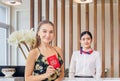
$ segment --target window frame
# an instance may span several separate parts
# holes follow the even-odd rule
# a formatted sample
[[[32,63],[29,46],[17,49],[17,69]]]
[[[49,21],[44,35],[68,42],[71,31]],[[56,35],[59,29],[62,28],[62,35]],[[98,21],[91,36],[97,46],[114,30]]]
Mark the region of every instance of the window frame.
[[[6,56],[5,54],[6,58],[5,56],[5,62],[6,64],[4,65],[9,65],[9,63],[10,59],[9,61],[10,57],[9,58],[10,54],[10,49],[9,51],[10,48],[8,44],[9,43],[6,43]],[[4,23],[1,23],[0,21],[0,28],[2,28],[6,29],[6,40],[8,38],[9,32],[9,28],[10,26]],[[7,40],[5,41],[7,42]]]
[[[0,3],[0,7],[1,6],[6,8],[6,22],[5,23],[1,22],[0,23],[0,28],[5,28],[6,30],[6,39],[7,39],[9,35],[10,33],[10,24],[9,26],[10,22],[10,6]],[[10,65],[11,63],[11,59],[10,61],[11,58],[11,54],[10,56],[11,50],[10,52],[11,47],[10,46],[7,42],[7,40],[6,41],[6,55],[5,62],[6,64],[4,65]]]

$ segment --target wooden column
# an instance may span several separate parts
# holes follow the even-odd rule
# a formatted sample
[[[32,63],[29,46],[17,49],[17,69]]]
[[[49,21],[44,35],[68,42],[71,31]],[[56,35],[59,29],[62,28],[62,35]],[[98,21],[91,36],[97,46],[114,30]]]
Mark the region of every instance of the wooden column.
[[[111,36],[110,34],[111,38],[110,37],[111,41],[111,52],[110,50],[111,56],[111,77],[114,77],[114,29],[113,25],[114,27],[113,22],[113,0],[110,0],[110,29],[111,33],[110,31]]]
[[[38,0],[38,24],[42,19],[42,0]]]
[[[97,50],[97,0],[94,0],[94,50]]]
[[[57,43],[57,0],[54,0],[53,4],[54,2],[54,8],[53,12],[54,14],[53,15],[53,19],[55,30],[55,38],[53,42],[53,46],[54,44],[56,47]]]
[[[65,59],[65,0],[61,0],[61,46],[64,56]]]
[[[120,0],[118,0],[118,30],[119,36],[118,34],[119,42],[119,51],[118,49],[119,53],[119,78],[120,76]]]
[[[34,28],[34,0],[30,0],[30,29],[33,28]]]
[[[89,4],[87,2],[86,7],[86,30],[89,31]]]
[[[49,20],[49,0],[46,0],[46,20]]]
[[[80,47],[80,39],[81,27],[81,4],[77,4],[77,48],[79,51]]]
[[[102,77],[106,76],[105,75],[105,71],[104,73],[105,67],[105,0],[102,0],[102,7],[101,5],[102,9],[102,22],[101,20],[102,24],[102,34],[101,32],[102,36]]]
[[[70,62],[73,50],[73,0],[69,0],[69,60]]]

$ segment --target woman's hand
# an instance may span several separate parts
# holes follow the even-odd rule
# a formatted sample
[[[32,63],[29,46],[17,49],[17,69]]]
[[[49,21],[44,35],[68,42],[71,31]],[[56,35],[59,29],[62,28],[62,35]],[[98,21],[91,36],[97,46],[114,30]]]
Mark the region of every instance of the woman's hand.
[[[48,66],[46,72],[47,78],[48,78],[55,73],[55,70],[53,66]]]

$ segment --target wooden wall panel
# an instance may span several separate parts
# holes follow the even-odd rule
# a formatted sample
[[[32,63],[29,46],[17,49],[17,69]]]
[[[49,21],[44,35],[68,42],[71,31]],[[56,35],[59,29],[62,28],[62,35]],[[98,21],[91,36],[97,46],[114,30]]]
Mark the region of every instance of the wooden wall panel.
[[[111,38],[111,52],[110,50],[111,56],[111,77],[114,77],[114,29],[113,25],[114,27],[113,22],[113,0],[110,0],[110,29],[111,33],[110,31],[111,35],[110,34]]]
[[[69,7],[69,20],[65,22],[66,17],[65,14],[65,10],[66,6],[65,2],[68,2],[65,0],[53,0],[53,14],[52,12],[53,18],[53,22],[55,26],[55,34],[56,34],[54,42],[53,40],[53,45],[57,45],[57,41],[60,41],[58,40],[57,39],[57,32],[58,34],[57,28],[58,23],[61,23],[61,47],[63,51],[63,55],[64,53],[65,55],[66,49],[68,49],[69,53],[69,63],[70,62],[73,51],[73,32],[74,34],[73,26],[73,22],[77,22],[77,31],[74,33],[77,33],[77,43],[76,47],[79,51],[80,46],[80,42],[79,41],[81,32],[84,28],[82,29],[81,25],[81,21],[83,17],[81,17],[81,13],[84,13],[86,18],[86,25],[85,30],[88,30],[89,32],[89,21],[90,23],[89,14],[89,7],[92,5],[88,4],[84,4],[86,8],[85,7],[86,12],[85,13],[81,10],[82,8],[81,4],[77,4],[76,2],[77,7],[73,7],[73,0],[68,0],[69,4],[67,4],[67,7]],[[101,41],[99,42],[101,47],[100,46],[101,52],[100,50],[102,57],[102,77],[105,77],[105,59],[106,61],[105,52],[109,50],[107,49],[105,49],[105,39],[106,41],[105,32],[105,23],[106,25],[105,18],[105,1],[108,1],[106,0],[100,0],[98,4],[98,0],[93,0],[94,2],[93,4],[94,8],[93,12],[94,14],[93,18],[94,18],[93,24],[94,28],[93,27],[94,34],[93,32],[94,44],[94,49],[98,51],[97,46],[100,47],[96,44],[98,44],[97,39],[98,41],[97,36],[101,36]],[[113,19],[114,19],[113,10],[113,2],[114,0],[109,0],[108,2],[110,1],[110,12],[108,12],[110,15],[110,46],[110,58],[111,62],[110,64],[111,68],[109,70],[111,74],[109,75],[112,77],[114,77],[115,70],[114,67],[114,47],[115,49],[114,40],[114,27],[113,29],[114,24]],[[118,0],[118,25],[119,31],[118,29],[119,43],[119,61],[119,78],[120,76],[120,31],[120,0]],[[30,0],[30,26],[31,28],[34,27],[34,0]],[[70,33],[69,34],[69,47],[70,48],[65,48],[65,35],[66,37],[65,33],[66,31],[65,28],[66,23],[69,23],[69,32],[66,33]],[[42,20],[42,6],[45,4],[42,4],[42,0],[38,0],[38,22]],[[97,31],[98,29],[97,25],[98,21],[97,21],[99,17],[98,16],[97,10],[99,4],[101,5],[101,22],[100,20],[101,27],[101,31]],[[46,20],[49,20],[49,16],[51,8],[50,10],[49,7],[50,9],[49,1],[51,0],[44,0],[46,1],[45,5],[46,7],[45,11],[46,11],[45,17],[46,15]],[[59,16],[57,12],[58,10],[57,6],[59,6],[58,3],[61,3],[61,22],[58,22],[58,16]],[[74,8],[77,8],[77,12],[74,13],[77,13],[77,19],[74,21],[73,20],[73,12],[75,11]],[[68,58],[68,57],[64,57],[67,58]]]
[[[49,20],[49,0],[46,0],[46,20]]]
[[[65,0],[61,0],[61,46],[64,56],[65,59]]]
[[[77,4],[77,48],[79,51],[80,47],[80,39],[81,27],[81,4]]]
[[[97,0],[94,0],[94,50],[97,50]]]
[[[102,9],[101,7],[102,11],[102,21],[101,19],[102,25],[102,33],[101,31],[102,37],[102,77],[106,76],[105,75],[105,71],[104,73],[105,69],[105,0],[102,0],[102,4],[101,2],[102,6],[101,5]]]
[[[70,60],[72,55],[73,49],[73,0],[69,0],[69,62]]]
[[[33,28],[34,28],[34,0],[30,0],[30,29]]]
[[[118,51],[119,57],[119,78],[120,76],[120,0],[118,0],[118,32],[119,44],[118,43],[119,47],[118,45],[119,49]]]
[[[86,4],[86,30],[89,31],[89,4]]]
[[[54,2],[53,3],[54,7],[53,11],[54,15],[53,13],[53,19],[55,30],[55,38],[53,42],[53,46],[54,44],[56,47],[57,43],[57,1],[59,0],[53,0]]]
[[[42,0],[38,0],[38,24],[42,19]]]

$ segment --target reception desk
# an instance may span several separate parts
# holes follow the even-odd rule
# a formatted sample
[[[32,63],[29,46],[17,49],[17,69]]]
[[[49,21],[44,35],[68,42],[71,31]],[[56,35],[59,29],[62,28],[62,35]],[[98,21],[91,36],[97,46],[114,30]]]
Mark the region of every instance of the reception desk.
[[[78,78],[72,79],[66,78],[62,81],[120,81],[120,78],[102,78],[98,79],[92,78]]]
[[[78,78],[72,79],[66,78],[62,81],[120,81],[120,78],[103,78],[99,79],[89,78]],[[14,77],[8,78],[4,77],[0,77],[0,81],[24,81],[24,77]]]

